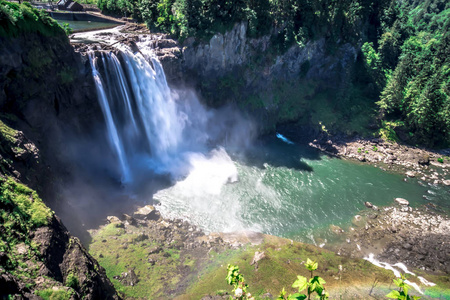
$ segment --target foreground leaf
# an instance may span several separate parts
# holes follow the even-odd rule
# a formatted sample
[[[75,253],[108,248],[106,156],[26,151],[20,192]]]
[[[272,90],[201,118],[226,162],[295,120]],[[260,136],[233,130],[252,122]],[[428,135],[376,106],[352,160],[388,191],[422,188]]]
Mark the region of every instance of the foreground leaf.
[[[302,276],[297,276],[297,280],[293,283],[292,287],[294,288],[298,288],[299,293],[300,292],[305,289],[307,288],[307,278]]]

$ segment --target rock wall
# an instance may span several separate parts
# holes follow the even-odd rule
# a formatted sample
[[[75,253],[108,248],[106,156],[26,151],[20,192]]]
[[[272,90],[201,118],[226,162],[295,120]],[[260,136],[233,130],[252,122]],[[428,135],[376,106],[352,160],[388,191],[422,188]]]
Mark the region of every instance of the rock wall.
[[[333,54],[327,53],[325,38],[307,42],[306,45],[301,46],[297,44],[290,47],[284,54],[275,55],[274,43],[270,35],[255,39],[247,38],[247,23],[239,23],[230,31],[224,34],[218,33],[212,37],[208,43],[199,43],[193,38],[187,39],[183,45],[184,68],[188,71],[195,73],[201,78],[221,77],[241,67],[247,67],[252,64],[253,69],[247,70],[245,79],[247,87],[253,83],[252,76],[256,76],[259,80],[266,81],[284,80],[294,78],[301,74],[303,64],[308,62],[310,66],[305,74],[307,78],[319,79],[328,82],[332,85],[339,85],[339,79],[352,64],[356,61],[358,48],[349,44],[338,45]]]
[[[56,211],[61,201],[59,188],[62,182],[70,176],[71,166],[65,159],[69,147],[66,143],[72,134],[89,135],[92,127],[103,123],[88,62],[72,48],[65,33],[58,36],[46,36],[28,33],[14,38],[0,37],[0,181],[5,182],[9,177],[38,191],[39,195]],[[0,298],[14,295],[28,299],[40,299],[37,295],[40,291],[54,296],[71,295],[71,299],[119,299],[105,272],[87,252],[78,239],[72,236],[57,217],[53,213],[48,225],[31,228],[24,226],[5,229],[2,224],[0,230]],[[0,210],[2,219],[12,217],[12,212],[18,210],[0,194]],[[8,265],[8,261],[21,260],[20,266]],[[14,236],[13,242],[9,240],[8,235]]]
[[[47,203],[58,205],[52,194],[55,189],[53,185],[56,174],[60,177],[67,173],[68,165],[64,163],[67,152],[66,146],[67,137],[72,134],[80,133],[89,135],[90,129],[95,124],[101,124],[101,112],[97,101],[95,87],[90,71],[88,62],[80,55],[75,52],[65,35],[48,37],[37,34],[29,34],[13,38],[0,38],[0,106],[0,118],[4,123],[21,132],[36,145],[40,152],[41,160],[40,168],[46,171],[39,176],[30,177],[30,174],[21,174],[21,169],[16,166],[16,178],[36,190],[47,199]],[[32,166],[25,164],[23,171],[27,173]]]
[[[217,33],[207,43],[191,38],[186,39],[181,46],[175,48],[173,40],[170,44],[166,38],[154,42],[169,79],[176,85],[181,83],[193,86],[201,94],[204,101],[211,107],[232,103],[238,105],[266,126],[269,130],[280,123],[295,122],[304,117],[299,102],[311,101],[317,91],[324,90],[345,90],[351,80],[352,69],[355,65],[360,45],[355,45],[331,42],[324,37],[306,42],[304,45],[295,44],[281,53],[278,49],[280,45],[275,40],[276,32],[259,38],[248,38],[247,33],[247,23],[239,23],[226,33]],[[295,100],[287,94],[303,94],[302,87],[308,85],[313,91],[300,100]],[[170,56],[169,53],[178,53]]]
[[[213,36],[208,43],[195,45],[197,41],[193,38],[187,39],[183,45],[184,67],[188,70],[196,73],[202,77],[210,76],[217,77],[232,71],[236,67],[244,65],[247,61],[247,58],[250,54],[249,44],[246,37],[247,27],[245,23],[235,24],[232,30],[223,34],[219,33]],[[260,45],[252,44],[264,51],[264,47],[267,43],[266,38],[262,38],[261,41],[253,41]]]

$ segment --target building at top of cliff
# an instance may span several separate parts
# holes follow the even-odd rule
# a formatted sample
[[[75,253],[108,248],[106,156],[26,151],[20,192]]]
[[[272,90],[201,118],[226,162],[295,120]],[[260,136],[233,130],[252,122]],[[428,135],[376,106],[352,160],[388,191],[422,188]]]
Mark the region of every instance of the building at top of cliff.
[[[78,3],[71,0],[60,0],[57,4],[57,6],[59,10],[76,11],[83,11],[84,9],[82,5]]]

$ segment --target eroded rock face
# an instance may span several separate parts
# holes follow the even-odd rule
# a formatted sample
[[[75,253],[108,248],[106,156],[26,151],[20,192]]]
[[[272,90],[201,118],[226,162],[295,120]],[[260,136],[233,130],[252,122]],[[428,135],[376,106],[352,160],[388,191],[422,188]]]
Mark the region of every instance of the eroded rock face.
[[[189,38],[182,44],[183,70],[188,76],[183,77],[188,81],[193,81],[210,105],[220,105],[239,98],[243,101],[248,98],[253,96],[261,98],[263,111],[259,112],[271,115],[271,122],[285,121],[286,116],[277,116],[278,112],[283,110],[286,99],[277,99],[276,94],[277,87],[280,82],[292,81],[298,83],[299,78],[305,81],[315,81],[314,85],[330,88],[337,88],[347,81],[350,71],[357,58],[358,46],[347,44],[340,44],[332,55],[326,51],[327,44],[325,38],[307,42],[305,45],[294,45],[281,54],[272,53],[276,47],[273,43],[272,35],[276,34],[275,32],[259,38],[248,38],[247,33],[247,23],[238,23],[229,31],[223,34],[217,33],[206,43],[199,42],[193,38]]]
[[[208,43],[196,45],[196,41],[193,37],[186,40],[183,47],[184,65],[186,69],[191,70],[202,76],[220,76],[233,70],[236,66],[240,66],[247,62],[247,57],[249,53],[246,34],[247,26],[245,23],[239,23],[232,30],[224,34],[218,33],[213,36]]]
[[[53,217],[49,226],[41,227],[31,233],[32,240],[39,246],[38,248],[44,263],[40,269],[40,276],[48,276],[61,283],[66,283],[69,276],[76,278],[77,284],[72,287],[77,293],[85,299],[119,299],[113,286],[107,277],[104,269],[89,254],[77,238],[71,236],[57,217]]]
[[[183,45],[184,68],[197,74],[200,78],[220,77],[241,67],[256,59],[269,56],[268,52],[272,46],[270,35],[255,39],[247,38],[247,23],[237,23],[233,29],[224,34],[218,33],[213,36],[208,43],[199,43],[193,38],[187,39]],[[302,72],[302,66],[306,61],[310,66],[305,75],[309,78],[316,78],[326,80],[333,79],[349,66],[356,61],[357,49],[349,44],[342,44],[333,56],[325,54],[325,39],[320,39],[316,41],[311,41],[303,46],[295,45],[288,49],[284,54],[277,56],[273,59],[256,66],[256,69],[264,68],[264,72],[260,78],[269,81],[276,79],[284,79],[296,77]],[[251,78],[248,76],[246,84],[250,84]],[[337,79],[334,84],[340,84]]]

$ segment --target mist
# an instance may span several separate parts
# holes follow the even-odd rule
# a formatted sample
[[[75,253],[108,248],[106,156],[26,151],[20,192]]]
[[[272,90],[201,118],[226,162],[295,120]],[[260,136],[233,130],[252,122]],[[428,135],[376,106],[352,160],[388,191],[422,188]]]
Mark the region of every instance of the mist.
[[[193,90],[188,88],[172,88],[168,85],[161,65],[151,50],[142,45],[139,53],[133,53],[123,45],[120,51],[109,52],[103,51],[90,52],[89,57],[102,115],[88,136],[66,135],[66,158],[71,162],[70,179],[64,185],[61,195],[67,205],[58,212],[65,220],[66,226],[74,233],[82,236],[86,229],[94,228],[103,223],[108,215],[130,214],[139,206],[157,203],[152,196],[159,191],[182,182],[183,191],[190,195],[182,199],[197,199],[197,207],[208,207],[208,194],[220,193],[222,186],[239,181],[237,169],[227,151],[236,152],[243,151],[251,145],[257,131],[254,123],[243,116],[236,107],[228,106],[217,109],[207,109]]]

